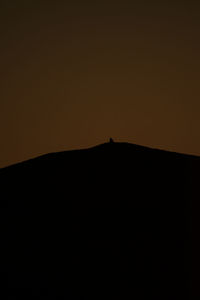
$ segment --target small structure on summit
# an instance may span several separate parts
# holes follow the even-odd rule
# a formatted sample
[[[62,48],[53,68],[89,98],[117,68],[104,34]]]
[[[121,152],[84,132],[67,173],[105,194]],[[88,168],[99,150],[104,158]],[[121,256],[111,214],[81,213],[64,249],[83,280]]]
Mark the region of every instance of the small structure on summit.
[[[114,141],[111,137],[109,140],[110,143],[114,143]]]

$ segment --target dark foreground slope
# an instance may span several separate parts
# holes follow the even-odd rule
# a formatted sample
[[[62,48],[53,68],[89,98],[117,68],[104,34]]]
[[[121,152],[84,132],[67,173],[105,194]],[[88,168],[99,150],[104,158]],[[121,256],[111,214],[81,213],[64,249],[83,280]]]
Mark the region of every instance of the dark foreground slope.
[[[49,154],[35,159],[0,170],[1,198],[1,218],[3,258],[1,268],[3,286],[7,295],[12,299],[149,299],[157,300],[167,299],[195,299],[200,278],[196,274],[199,264],[198,254],[199,224],[199,194],[198,185],[200,177],[200,158],[151,149],[126,143],[108,143],[88,149]]]

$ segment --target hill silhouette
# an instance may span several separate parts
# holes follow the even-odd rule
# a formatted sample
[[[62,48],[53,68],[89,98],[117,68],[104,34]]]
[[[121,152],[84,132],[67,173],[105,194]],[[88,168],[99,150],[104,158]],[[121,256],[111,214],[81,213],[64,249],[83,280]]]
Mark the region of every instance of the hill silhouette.
[[[198,292],[199,278],[196,274],[199,264],[198,252],[199,220],[199,199],[200,158],[193,156],[153,149],[127,143],[110,142],[86,149],[47,154],[0,170],[0,178],[2,194],[1,201],[1,217],[3,256],[1,271],[6,292],[10,299],[87,299],[193,299]]]

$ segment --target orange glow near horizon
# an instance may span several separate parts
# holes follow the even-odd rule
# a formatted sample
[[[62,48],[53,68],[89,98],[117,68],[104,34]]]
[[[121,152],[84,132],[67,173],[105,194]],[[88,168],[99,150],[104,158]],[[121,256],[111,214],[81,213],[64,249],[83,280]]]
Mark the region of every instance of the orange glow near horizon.
[[[110,0],[96,4],[85,1],[66,1],[47,2],[31,3],[11,0],[6,3],[1,4],[0,11],[1,24],[0,73],[1,84],[0,93],[0,138],[1,142],[0,167],[30,158],[44,153],[88,147],[108,140],[111,135],[116,141],[124,141],[174,151],[200,155],[200,96],[199,79],[200,61],[199,57],[200,45],[199,37],[200,31],[200,4],[196,1],[182,1],[180,5],[176,0],[171,4],[166,1],[158,4],[154,1],[138,1],[138,5],[126,0],[112,4]]]

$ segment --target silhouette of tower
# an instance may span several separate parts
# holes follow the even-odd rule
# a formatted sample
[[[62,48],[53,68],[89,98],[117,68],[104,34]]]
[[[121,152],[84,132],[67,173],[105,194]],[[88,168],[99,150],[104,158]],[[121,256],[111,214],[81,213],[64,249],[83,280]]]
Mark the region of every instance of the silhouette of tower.
[[[114,141],[111,137],[109,140],[110,143],[114,143]]]

